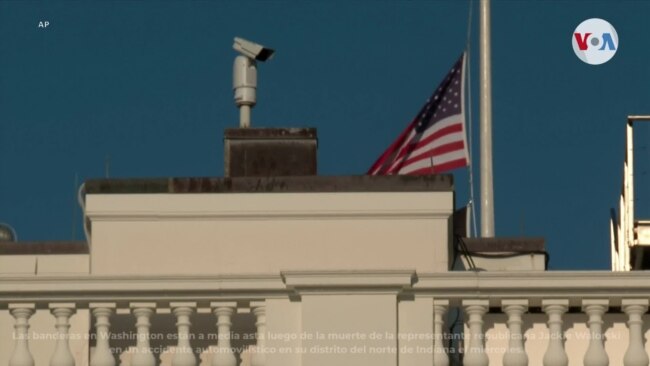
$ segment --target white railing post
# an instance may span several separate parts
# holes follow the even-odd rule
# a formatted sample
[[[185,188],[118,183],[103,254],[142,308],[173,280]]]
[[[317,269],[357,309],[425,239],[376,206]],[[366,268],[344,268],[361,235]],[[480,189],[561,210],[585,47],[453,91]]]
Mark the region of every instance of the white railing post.
[[[462,304],[465,308],[465,310],[469,317],[468,322],[470,332],[469,347],[466,347],[463,365],[467,366],[488,366],[489,362],[488,356],[485,353],[484,344],[483,321],[483,315],[489,310],[489,302],[486,300],[463,300]]]
[[[69,347],[69,330],[70,326],[69,319],[76,311],[76,305],[73,303],[51,303],[49,306],[51,312],[56,318],[55,326],[57,331],[57,340],[55,349],[50,361],[50,366],[75,366],[75,361]]]
[[[156,307],[156,303],[131,303],[130,307],[136,319],[137,339],[135,351],[131,359],[131,366],[156,366],[156,360],[150,347],[150,328],[151,326],[150,319],[154,312]]]
[[[176,325],[177,327],[178,343],[172,359],[172,366],[195,366],[197,362],[190,343],[190,325],[191,327],[190,317],[197,305],[195,302],[180,302],[178,303],[170,303],[173,312],[177,319]]]
[[[549,340],[548,347],[543,358],[543,366],[568,366],[568,357],[564,348],[562,324],[563,325],[562,316],[568,309],[568,300],[542,300],[542,307],[544,311],[548,316]]]
[[[211,366],[237,366],[236,358],[230,344],[231,333],[231,317],[236,307],[236,302],[212,302],[210,305],[217,319],[218,340],[217,351],[213,356]]]
[[[35,304],[31,303],[27,304],[8,304],[9,311],[15,320],[14,329],[14,340],[15,344],[13,352],[9,360],[8,366],[34,366],[35,363],[28,344],[29,336],[28,331],[30,326],[29,323],[29,319],[35,311]]]
[[[252,302],[250,305],[256,318],[256,339],[257,339],[251,359],[251,366],[265,366],[266,362],[265,345],[266,347],[266,307],[264,301]]]
[[[528,357],[525,350],[522,329],[523,319],[522,321],[522,316],[528,309],[528,300],[503,300],[501,303],[503,311],[507,314],[508,318],[507,323],[509,331],[509,343],[508,348],[504,356],[503,361],[503,366],[524,366],[528,365]]]
[[[433,362],[434,366],[449,366],[449,357],[445,350],[443,342],[444,340],[444,323],[445,325],[444,317],[447,311],[449,304],[449,300],[433,300],[434,330],[434,347]]]
[[[605,299],[586,299],[582,301],[582,309],[588,316],[588,324],[590,332],[590,339],[588,348],[583,359],[584,366],[609,366],[609,359],[604,347],[602,326],[603,322],[603,316],[609,308],[609,300]]]
[[[90,303],[89,306],[96,321],[95,325],[96,331],[96,345],[95,350],[90,360],[90,366],[115,366],[116,362],[115,358],[111,352],[109,340],[110,317],[113,311],[116,307],[116,303]]]
[[[648,310],[649,299],[622,299],[622,310],[628,315],[629,343],[624,356],[624,366],[648,366],[650,362],[649,358],[644,346],[644,336],[642,331],[643,325],[643,316]]]

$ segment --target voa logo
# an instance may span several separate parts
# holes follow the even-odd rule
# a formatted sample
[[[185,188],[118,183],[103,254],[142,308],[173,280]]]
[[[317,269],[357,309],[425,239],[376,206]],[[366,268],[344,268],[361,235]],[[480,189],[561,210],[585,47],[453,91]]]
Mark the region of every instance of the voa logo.
[[[572,41],[573,49],[577,57],[584,62],[593,65],[600,65],[610,60],[616,53],[619,45],[619,41],[617,33],[614,27],[608,22],[602,19],[596,18],[592,18],[584,21],[577,26],[573,34]]]

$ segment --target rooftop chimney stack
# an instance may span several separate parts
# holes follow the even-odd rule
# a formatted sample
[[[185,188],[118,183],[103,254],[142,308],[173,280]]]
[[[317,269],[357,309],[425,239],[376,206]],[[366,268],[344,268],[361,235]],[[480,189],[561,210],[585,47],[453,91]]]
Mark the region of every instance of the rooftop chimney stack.
[[[224,135],[225,160],[224,167],[226,177],[262,177],[285,176],[305,176],[317,174],[317,132],[315,128],[231,128],[225,130]]]
[[[256,43],[235,36],[233,47],[240,54],[235,59],[233,69],[233,85],[235,102],[240,110],[240,128],[226,130],[224,134],[225,160],[224,168],[226,177],[261,177],[317,175],[317,134],[315,128],[250,128],[251,122],[251,109],[256,104],[257,72],[256,61],[265,61],[271,58],[275,51]]]

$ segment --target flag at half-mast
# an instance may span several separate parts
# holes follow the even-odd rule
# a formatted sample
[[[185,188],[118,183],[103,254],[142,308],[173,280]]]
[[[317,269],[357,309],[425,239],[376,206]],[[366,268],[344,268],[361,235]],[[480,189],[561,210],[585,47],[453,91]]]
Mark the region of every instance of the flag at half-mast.
[[[390,175],[394,174],[417,175],[434,174],[469,165],[465,123],[464,87],[465,73],[465,54],[463,53],[411,123],[368,170],[368,175]]]

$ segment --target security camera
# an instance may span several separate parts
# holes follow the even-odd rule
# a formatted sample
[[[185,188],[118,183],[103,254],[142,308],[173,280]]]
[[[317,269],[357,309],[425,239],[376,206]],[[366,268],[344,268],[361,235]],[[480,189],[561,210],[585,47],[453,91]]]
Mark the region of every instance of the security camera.
[[[274,50],[241,38],[235,36],[233,48],[241,54],[235,57],[233,68],[233,84],[235,104],[240,108],[240,128],[246,128],[250,127],[251,115],[251,109],[256,105],[257,73],[257,65],[256,60],[265,61],[271,58],[274,53]]]
[[[259,44],[244,39],[239,37],[235,37],[234,40],[233,48],[240,53],[245,56],[259,61],[265,61],[271,58],[275,52],[273,49],[267,48]]]

